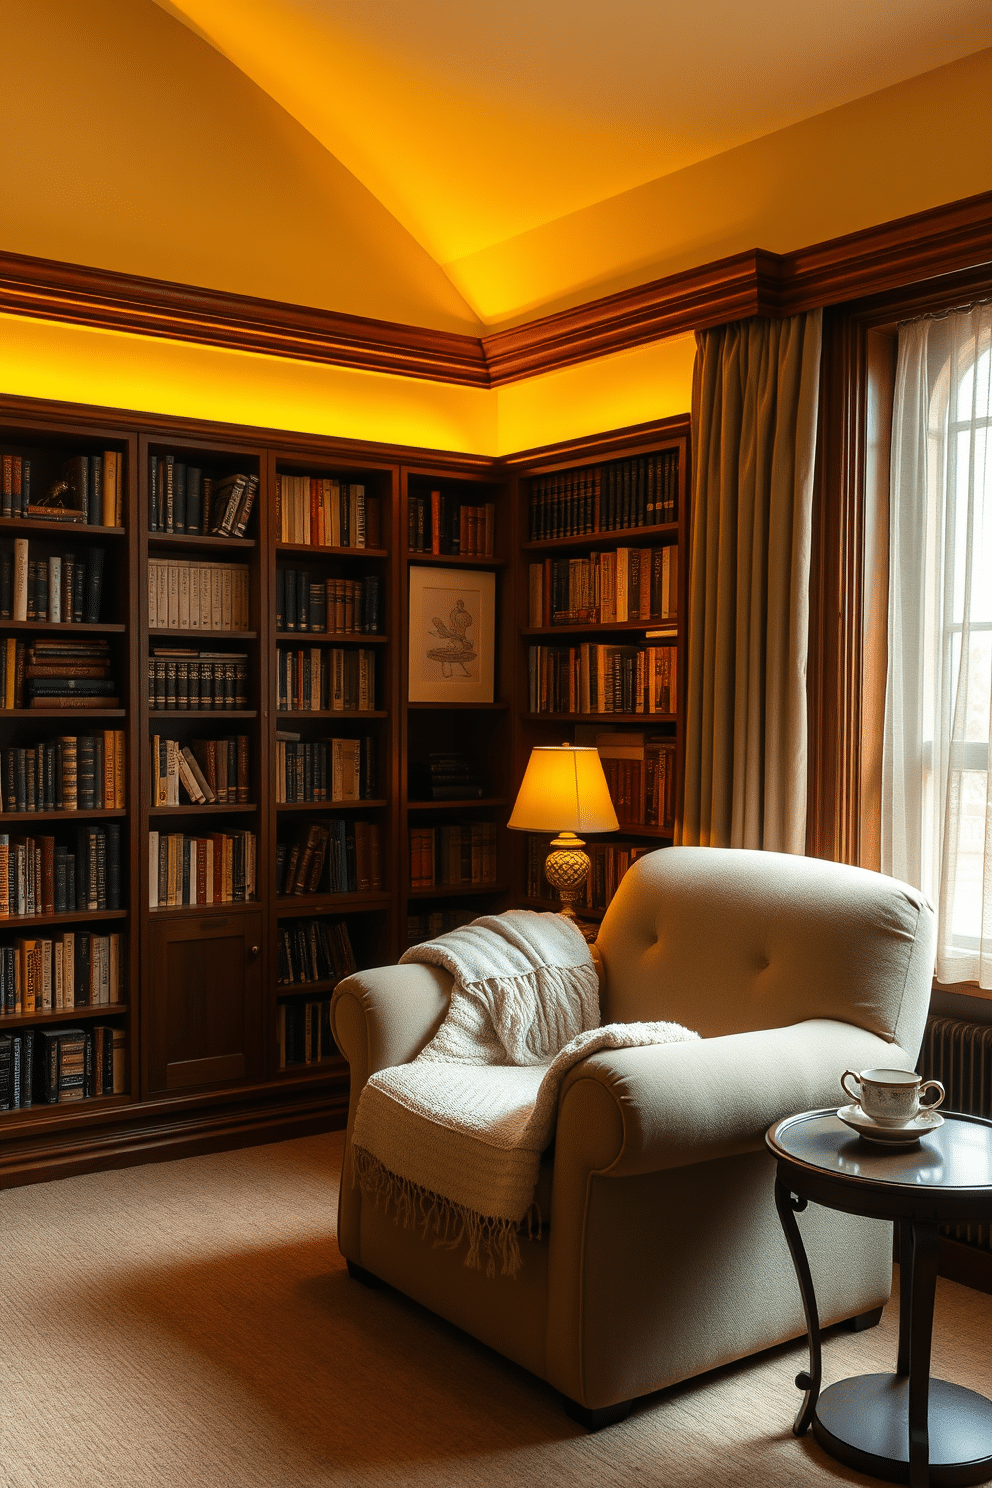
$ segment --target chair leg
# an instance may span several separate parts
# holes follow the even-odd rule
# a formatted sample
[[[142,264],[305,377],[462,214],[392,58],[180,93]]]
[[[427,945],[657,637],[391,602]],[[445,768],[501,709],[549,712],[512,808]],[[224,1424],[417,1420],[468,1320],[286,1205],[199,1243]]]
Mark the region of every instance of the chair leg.
[[[346,1261],[349,1278],[359,1282],[370,1289],[378,1289],[382,1284],[380,1279],[370,1272],[350,1260]]]
[[[882,1316],[883,1307],[878,1307],[846,1320],[844,1325],[849,1331],[856,1332],[864,1331],[878,1325]]]
[[[627,1418],[634,1404],[633,1400],[622,1401],[616,1404],[600,1408],[588,1408],[563,1395],[561,1399],[567,1415],[590,1432],[595,1432],[610,1425],[615,1424]]]

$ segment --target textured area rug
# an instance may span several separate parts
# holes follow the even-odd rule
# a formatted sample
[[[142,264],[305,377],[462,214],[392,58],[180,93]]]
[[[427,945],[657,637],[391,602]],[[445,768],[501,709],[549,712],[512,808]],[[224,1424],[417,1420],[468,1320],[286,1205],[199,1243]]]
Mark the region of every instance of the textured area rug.
[[[863,1482],[788,1430],[798,1399],[792,1378],[805,1363],[803,1349],[791,1345],[647,1399],[627,1421],[591,1437],[566,1418],[553,1390],[391,1290],[371,1292],[349,1279],[333,1238],[342,1135],[338,1133],[256,1148],[0,1192],[0,1320],[0,1486],[11,1488],[492,1488],[553,1481],[557,1487],[734,1488],[749,1482],[772,1488]],[[991,1393],[992,1297],[940,1281],[935,1326],[934,1373]],[[828,1333],[824,1350],[825,1378],[893,1367],[898,1311],[892,1302],[880,1327],[865,1334]]]

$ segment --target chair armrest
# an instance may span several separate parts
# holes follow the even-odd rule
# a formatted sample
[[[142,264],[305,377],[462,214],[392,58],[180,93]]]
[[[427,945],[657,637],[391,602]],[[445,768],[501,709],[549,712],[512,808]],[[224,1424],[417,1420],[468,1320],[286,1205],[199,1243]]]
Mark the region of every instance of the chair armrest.
[[[357,973],[340,982],[333,995],[331,1010],[332,1035],[350,1066],[352,1102],[373,1072],[410,1061],[432,1039],[448,1009],[452,976],[441,968],[412,963],[400,966],[390,966]]]
[[[559,1098],[558,1144],[567,1133],[570,1150],[592,1144],[597,1150],[596,1170],[609,1177],[643,1174],[761,1149],[768,1126],[790,1113],[844,1103],[838,1079],[846,1068],[860,1069],[876,1065],[911,1068],[913,1062],[901,1048],[857,1026],[830,1020],[811,1020],[791,1026],[725,1036],[693,1042],[594,1053],[568,1073]],[[611,1160],[607,1165],[601,1139],[604,1091],[609,1093],[619,1116]]]

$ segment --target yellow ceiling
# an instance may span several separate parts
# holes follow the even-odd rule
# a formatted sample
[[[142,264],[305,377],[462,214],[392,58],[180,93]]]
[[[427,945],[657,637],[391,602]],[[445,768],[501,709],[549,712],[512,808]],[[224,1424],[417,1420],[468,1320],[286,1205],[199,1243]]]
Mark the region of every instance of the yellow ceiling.
[[[992,45],[992,7],[983,0],[816,0],[698,0],[691,5],[652,0],[308,0],[156,0],[203,37],[276,100],[360,180],[441,265],[448,265],[631,189]]]

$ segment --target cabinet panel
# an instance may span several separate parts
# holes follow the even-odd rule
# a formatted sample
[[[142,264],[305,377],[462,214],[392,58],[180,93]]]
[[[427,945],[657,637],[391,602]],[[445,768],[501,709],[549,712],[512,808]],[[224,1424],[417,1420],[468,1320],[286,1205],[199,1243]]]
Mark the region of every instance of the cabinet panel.
[[[150,1006],[148,1024],[148,1095],[159,1094],[258,1078],[260,1061],[262,1008],[261,916],[257,914],[186,916],[152,921],[149,934]]]

